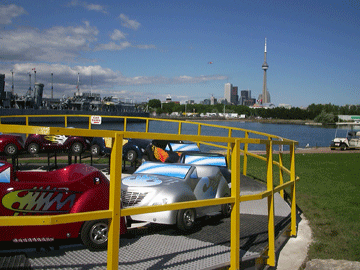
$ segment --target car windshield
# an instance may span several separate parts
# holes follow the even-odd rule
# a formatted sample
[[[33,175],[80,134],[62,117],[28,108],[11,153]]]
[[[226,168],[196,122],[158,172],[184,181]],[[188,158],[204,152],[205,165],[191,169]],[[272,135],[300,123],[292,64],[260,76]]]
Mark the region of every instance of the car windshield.
[[[6,168],[5,163],[0,163],[0,171],[1,169],[0,176],[0,183],[10,183],[10,178],[11,168],[9,167]]]
[[[221,166],[226,167],[226,161],[225,157],[219,156],[203,156],[189,155],[185,155],[184,160],[183,158],[183,163],[190,164],[206,165]]]
[[[153,174],[179,178],[184,179],[188,173],[191,167],[192,166],[183,166],[171,164],[161,163],[156,163],[144,162],[135,172],[135,173],[148,174]]]
[[[171,143],[170,142],[170,147],[168,145],[165,149],[166,150],[170,150],[170,148],[171,147],[171,150],[174,151],[182,151],[180,152],[189,151],[200,151],[200,150],[197,145],[198,144],[192,143],[184,143],[186,144],[178,143]]]

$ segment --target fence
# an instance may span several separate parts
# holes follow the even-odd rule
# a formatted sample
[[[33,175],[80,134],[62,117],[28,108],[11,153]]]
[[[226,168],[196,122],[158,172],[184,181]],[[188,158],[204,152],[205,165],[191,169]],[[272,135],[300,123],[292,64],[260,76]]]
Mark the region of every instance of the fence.
[[[93,137],[105,137],[112,138],[112,144],[110,168],[110,197],[108,210],[50,216],[24,216],[18,217],[12,216],[0,217],[0,223],[5,226],[52,225],[91,220],[98,219],[109,219],[107,269],[118,269],[120,216],[129,216],[139,214],[225,204],[232,204],[231,220],[230,269],[240,269],[240,202],[268,198],[268,244],[266,265],[275,266],[275,230],[274,219],[275,215],[274,194],[278,192],[284,197],[284,188],[290,189],[291,214],[290,236],[296,236],[296,183],[298,179],[295,175],[295,141],[264,133],[243,129],[203,123],[162,119],[127,117],[115,117],[106,116],[107,120],[121,121],[123,125],[123,130],[109,130],[93,129],[90,116],[79,115],[78,118],[88,123],[88,128],[67,128],[69,116],[65,115],[46,116],[47,120],[51,117],[62,118],[63,122],[58,124],[64,127],[50,127],[29,125],[43,116],[33,115],[35,116],[17,116],[1,117],[0,132],[7,133],[66,135]],[[116,166],[122,163],[122,147],[124,138],[152,139],[167,140],[170,136],[172,140],[179,140],[190,141],[219,148],[225,151],[231,168],[231,193],[230,197],[142,207],[136,207],[124,209],[120,209],[120,199],[122,166]],[[245,176],[248,171],[248,158],[253,157],[266,162],[266,171],[267,191],[253,195],[240,195],[241,156],[243,158],[242,167],[242,172]],[[169,133],[150,132],[153,121],[177,125],[177,132]],[[283,145],[289,146],[290,168],[286,168],[283,163],[283,152],[279,151],[278,161],[274,161],[274,146],[279,146],[280,151]],[[227,136],[211,136],[201,135],[204,128],[223,129],[227,130]],[[265,145],[265,155],[255,154],[247,149],[250,144]],[[127,127],[130,122],[138,122],[144,125],[144,132],[128,131]],[[196,129],[196,134],[183,134],[183,125],[193,125]],[[280,184],[275,185],[273,169],[274,165],[279,168],[279,178],[276,182]],[[244,132],[244,137],[234,137],[236,132]],[[284,174],[288,175],[289,181],[284,181]],[[13,123],[16,118],[17,124]],[[253,136],[262,138],[251,138]]]

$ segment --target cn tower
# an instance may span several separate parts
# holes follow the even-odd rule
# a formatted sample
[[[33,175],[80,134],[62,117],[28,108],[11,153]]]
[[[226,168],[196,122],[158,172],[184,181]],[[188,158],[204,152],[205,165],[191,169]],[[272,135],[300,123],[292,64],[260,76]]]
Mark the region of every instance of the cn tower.
[[[263,84],[262,99],[261,104],[267,103],[271,102],[269,100],[267,89],[267,77],[266,73],[269,66],[268,65],[266,61],[267,48],[266,39],[265,37],[265,43],[264,58],[264,62],[262,66],[262,68],[264,71],[263,80]]]

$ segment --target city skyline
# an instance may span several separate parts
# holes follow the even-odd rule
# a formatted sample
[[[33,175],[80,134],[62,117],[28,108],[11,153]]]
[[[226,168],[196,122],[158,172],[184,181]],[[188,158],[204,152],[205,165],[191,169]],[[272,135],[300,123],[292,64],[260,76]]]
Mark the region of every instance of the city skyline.
[[[146,1],[93,1],[71,0],[67,1],[13,0],[0,3],[0,73],[6,75],[6,91],[11,91],[12,69],[16,94],[24,95],[29,87],[29,72],[33,83],[36,71],[36,81],[44,84],[44,97],[51,97],[52,79],[54,97],[71,96],[75,93],[79,73],[81,91],[99,93],[102,97],[112,95],[140,102],[153,98],[164,100],[169,93],[173,99],[183,103],[187,100],[194,100],[198,103],[213,96],[221,99],[224,95],[224,84],[229,83],[238,86],[238,90],[250,89],[254,98],[263,93],[264,71],[262,67],[264,59],[264,39],[267,38],[268,61],[272,67],[267,71],[266,89],[271,93],[271,103],[305,107],[313,103],[341,105],[357,103],[360,98],[360,79],[357,75],[359,55],[360,8],[354,1],[309,1],[294,2],[232,1],[185,1],[175,2],[162,0]]]

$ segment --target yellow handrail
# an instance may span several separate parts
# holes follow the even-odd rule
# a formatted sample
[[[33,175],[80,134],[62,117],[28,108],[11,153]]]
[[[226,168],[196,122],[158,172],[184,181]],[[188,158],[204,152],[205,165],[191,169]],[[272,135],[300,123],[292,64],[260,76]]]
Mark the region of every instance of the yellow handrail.
[[[203,123],[165,119],[130,117],[102,116],[102,118],[123,118],[123,130],[106,130],[92,129],[89,115],[71,115],[71,117],[83,117],[88,119],[89,124],[87,129],[74,128],[68,129],[68,115],[46,115],[46,117],[64,117],[64,127],[46,127],[29,125],[31,118],[44,117],[38,115],[31,115],[27,116],[0,116],[0,132],[9,133],[74,135],[92,137],[111,137],[113,144],[111,155],[110,174],[110,201],[108,210],[50,216],[26,216],[0,217],[0,222],[4,226],[50,225],[83,221],[106,218],[110,220],[109,227],[107,267],[111,269],[118,269],[118,263],[120,220],[120,216],[125,216],[146,213],[181,209],[231,203],[233,207],[231,215],[231,230],[230,269],[240,269],[240,201],[268,199],[268,237],[267,264],[275,267],[275,230],[274,219],[275,215],[274,194],[278,192],[282,195],[285,188],[290,188],[291,214],[291,236],[296,236],[296,182],[300,179],[295,176],[295,146],[298,142],[277,136],[255,131],[238,128],[215,125]],[[176,140],[194,141],[199,145],[201,144],[215,146],[222,149],[226,149],[226,153],[231,169],[231,196],[224,198],[186,202],[155,206],[139,207],[120,209],[121,171],[121,166],[116,166],[122,163],[122,146],[124,138],[170,139]],[[251,156],[266,162],[266,170],[267,190],[254,195],[240,195],[241,156],[243,156],[243,174],[246,175],[248,171],[248,157]],[[178,123],[177,133],[162,133],[150,132],[149,128],[152,121],[161,121]],[[279,162],[273,160],[273,145],[288,145],[290,149],[290,170],[283,165],[283,153],[279,151]],[[201,135],[203,127],[219,128],[229,130],[226,137]],[[145,132],[127,131],[128,123],[135,120],[145,122]],[[249,152],[248,148],[249,144],[266,145],[266,156]],[[182,134],[182,127],[184,123],[198,126],[195,135]],[[4,124],[3,119],[25,117],[25,125]],[[275,187],[273,176],[273,165],[279,166],[279,185]],[[235,130],[244,132],[243,138],[233,136]],[[284,173],[290,176],[290,181],[284,182]],[[250,138],[250,135],[263,136],[265,139]],[[243,151],[240,145],[244,146]]]

